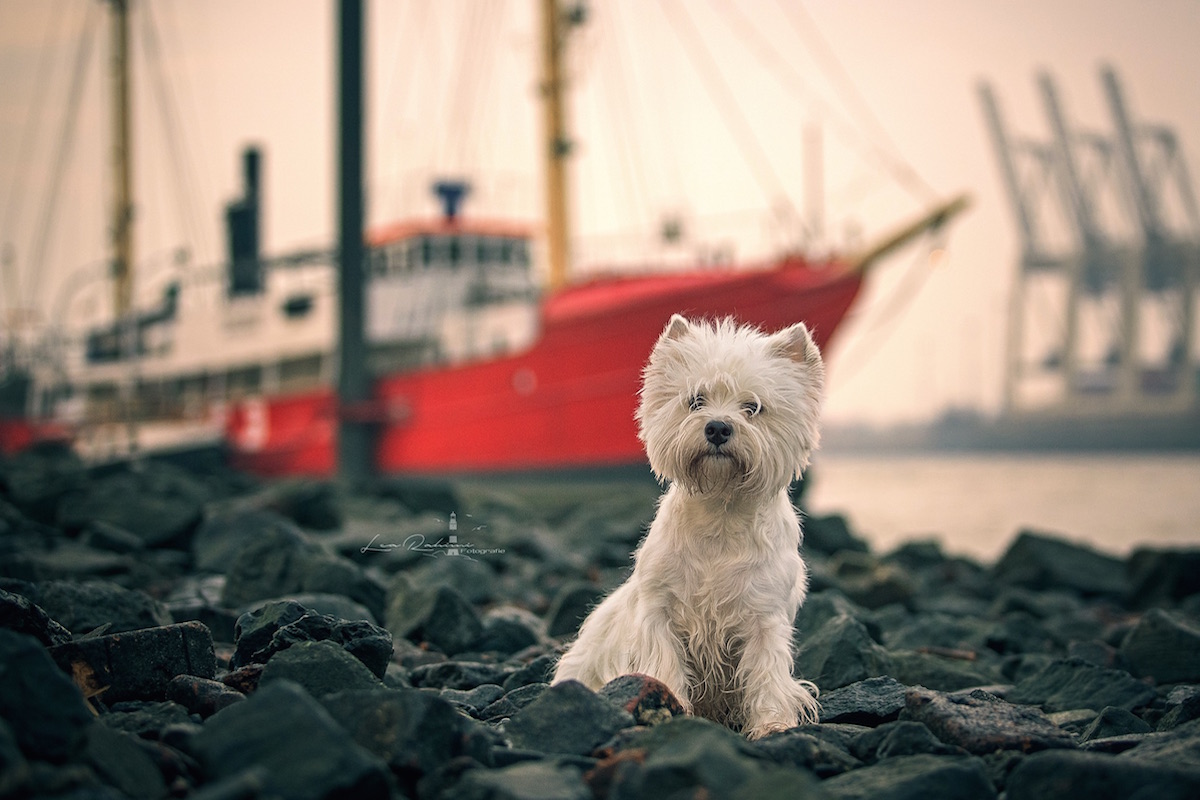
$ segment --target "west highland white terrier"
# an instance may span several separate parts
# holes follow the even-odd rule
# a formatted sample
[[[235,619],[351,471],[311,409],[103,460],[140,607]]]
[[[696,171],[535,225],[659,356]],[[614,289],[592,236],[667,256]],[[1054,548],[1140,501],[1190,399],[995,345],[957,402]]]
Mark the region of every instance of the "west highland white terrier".
[[[808,572],[799,552],[801,527],[787,487],[806,467],[819,438],[818,417],[824,379],[822,356],[803,323],[769,335],[731,321],[691,322],[675,314],[660,337],[645,368],[636,420],[653,470],[660,481],[669,483],[647,535],[636,551],[632,575],[587,616],[575,641],[558,662],[553,683],[575,679],[595,690],[622,674],[643,673],[664,682],[689,712],[718,721],[755,738],[818,719],[817,686],[793,677],[793,619],[807,592]]]

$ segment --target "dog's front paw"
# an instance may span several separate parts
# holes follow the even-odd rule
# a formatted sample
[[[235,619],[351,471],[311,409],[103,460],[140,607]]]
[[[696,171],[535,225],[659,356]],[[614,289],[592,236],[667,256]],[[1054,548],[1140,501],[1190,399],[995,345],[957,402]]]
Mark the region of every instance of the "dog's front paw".
[[[796,725],[796,721],[792,720],[790,723],[778,720],[764,721],[747,727],[744,732],[748,739],[753,740],[760,739],[771,734],[788,730]]]

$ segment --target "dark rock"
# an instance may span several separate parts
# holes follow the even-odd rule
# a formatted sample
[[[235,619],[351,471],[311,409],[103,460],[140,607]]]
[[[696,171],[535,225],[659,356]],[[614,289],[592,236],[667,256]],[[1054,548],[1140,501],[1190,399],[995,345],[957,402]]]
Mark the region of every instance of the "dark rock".
[[[1006,613],[1002,619],[995,622],[988,628],[985,639],[986,648],[998,654],[1008,655],[1032,653],[1039,654],[1058,651],[1058,644],[1054,636],[1048,629],[1043,620],[1029,613],[1015,611]]]
[[[554,655],[542,655],[535,658],[525,665],[514,671],[505,678],[503,685],[507,692],[520,687],[532,684],[548,683],[552,678],[555,665],[558,657]]]
[[[838,553],[833,558],[832,568],[838,585],[843,593],[853,602],[868,609],[877,609],[892,604],[908,605],[917,591],[917,586],[910,574],[900,565],[882,562],[869,554],[846,550]]]
[[[1129,666],[1127,661],[1116,648],[1103,641],[1094,639],[1087,641],[1073,641],[1068,644],[1067,653],[1067,658],[1077,658],[1103,668],[1128,670]]]
[[[450,586],[460,593],[470,604],[477,605],[491,604],[497,600],[497,581],[495,568],[487,561],[457,556],[422,557],[415,568],[405,571],[405,577],[417,589],[433,590],[440,586]],[[449,540],[439,531],[436,535],[428,537],[426,547],[434,548],[437,553],[449,547]],[[426,542],[426,537],[418,535],[410,539],[410,544],[419,550],[422,545],[415,542]],[[402,588],[403,584],[391,586],[393,597],[396,590]]]
[[[923,723],[907,720],[900,720],[893,722],[889,722],[863,734],[856,739],[852,747],[853,755],[866,762],[871,763],[888,758],[921,754],[942,755],[966,755],[968,751],[959,747],[943,743]]]
[[[857,682],[821,695],[820,700],[821,708],[820,721],[850,723],[874,726],[897,719],[905,704],[905,686],[889,676],[880,676]]]
[[[253,766],[219,779],[207,782],[204,787],[189,796],[191,800],[257,800],[265,796],[271,773],[265,767]]]
[[[95,549],[74,540],[61,540],[49,549],[25,553],[25,564],[40,583],[52,580],[76,581],[107,578],[127,580],[137,564],[128,556]]]
[[[950,757],[921,754],[885,759],[873,765],[827,779],[821,786],[835,800],[906,800],[920,798],[938,798],[942,800],[984,800],[997,797],[981,759],[966,757]]]
[[[281,517],[272,518],[268,515],[239,520],[237,527],[262,524],[256,535],[241,539],[241,544],[232,556],[227,555],[222,544],[224,534],[210,534],[216,541],[209,544],[229,562],[224,567],[226,579],[222,601],[226,607],[244,607],[256,603],[303,594],[321,593],[342,595],[362,604],[378,619],[383,612],[385,589],[353,562],[329,552],[289,521]]]
[[[516,713],[534,700],[549,687],[547,683],[533,683],[508,691],[500,698],[483,709],[478,715],[481,720],[496,720],[509,717]]]
[[[798,797],[809,798],[813,800],[826,800],[829,796],[813,774],[804,770],[781,769],[764,771],[753,775],[735,789],[731,795],[732,800],[793,800]]]
[[[785,771],[793,780],[793,793],[813,788],[817,783],[811,774],[795,769],[785,769],[763,761],[753,746],[740,736],[714,723],[694,717],[681,717],[649,729],[631,740],[618,756],[617,768],[610,772],[610,796],[618,798],[667,797],[728,797],[755,778],[769,771]],[[589,774],[590,782],[594,782],[599,775]]]
[[[882,631],[868,611],[849,600],[844,594],[834,588],[810,593],[794,619],[795,634],[798,642],[815,633],[828,622],[838,616],[848,616],[862,623],[867,629],[872,639],[877,642],[882,642]]]
[[[308,609],[295,600],[281,600],[267,603],[240,616],[234,630],[236,649],[230,660],[230,669],[236,669],[251,663],[264,663],[274,651],[270,649],[271,640],[280,628],[297,621],[308,613]]]
[[[18,795],[18,789],[28,782],[31,774],[30,766],[18,744],[14,732],[4,719],[0,718],[0,797],[14,797]]]
[[[1044,620],[1068,614],[1083,608],[1083,600],[1075,593],[1062,589],[1056,590],[1036,591],[1018,586],[1010,586],[1001,589],[995,597],[988,610],[988,615],[992,617],[1004,617],[1018,612],[1037,620]]]
[[[461,499],[453,485],[444,481],[408,477],[400,478],[393,477],[377,481],[372,488],[375,494],[397,501],[414,514],[429,511],[445,514],[450,510],[462,507]]]
[[[756,751],[764,757],[778,764],[795,767],[810,771],[823,779],[863,766],[849,751],[830,737],[823,738],[811,732],[828,726],[806,726],[806,728],[794,729],[769,736],[754,743]]]
[[[1124,671],[1105,669],[1079,659],[1058,659],[1050,663],[1036,673],[1019,681],[1005,697],[1012,703],[1039,705],[1046,711],[1061,711],[1082,708],[1090,708],[1098,712],[1108,705],[1130,710],[1144,706],[1157,698],[1152,688]]]
[[[566,637],[575,635],[588,613],[603,599],[603,592],[592,583],[574,582],[563,585],[556,594],[547,613],[547,634],[552,637]]]
[[[237,646],[229,665],[235,669],[250,663],[264,663],[275,654],[300,642],[321,641],[329,640],[339,645],[362,661],[377,677],[382,678],[392,655],[392,639],[388,631],[365,620],[342,620],[309,611],[295,601],[281,601],[265,605],[240,617],[235,632]]]
[[[492,770],[469,769],[454,786],[452,792],[441,796],[465,800],[592,800],[593,793],[584,782],[580,768],[571,765],[546,761],[521,763]]]
[[[330,594],[343,596],[358,603],[367,608],[372,619],[382,619],[386,605],[386,587],[356,564],[348,559],[322,551],[319,556],[312,559],[302,580],[301,591],[291,595],[297,597]]]
[[[258,690],[275,681],[284,681],[301,686],[316,698],[339,691],[380,687],[380,680],[363,663],[334,642],[326,641],[302,641],[273,655],[263,669]]]
[[[98,521],[110,524],[134,534],[148,546],[185,545],[186,537],[199,522],[204,504],[212,499],[211,492],[193,474],[167,464],[157,463],[151,467],[122,470],[89,481],[63,497],[57,512],[58,524],[69,530],[81,530],[91,523]]]
[[[997,683],[1001,678],[1000,673],[978,660],[956,654],[944,655],[938,652],[901,650],[894,650],[889,653],[892,664],[891,674],[903,684],[923,686],[940,691],[954,691]]]
[[[869,551],[869,547],[865,541],[853,535],[844,516],[834,514],[821,516],[807,516],[803,523],[803,548],[830,555],[843,551],[861,552],[865,553]]]
[[[469,690],[484,684],[498,684],[503,686],[511,671],[511,667],[502,665],[473,662],[448,661],[416,667],[411,672],[409,678],[414,687]]]
[[[15,506],[34,520],[45,523],[53,521],[64,496],[77,490],[87,482],[86,467],[69,445],[36,446],[0,460],[0,485]]]
[[[123,528],[100,520],[94,520],[85,524],[80,535],[80,541],[88,546],[121,554],[133,553],[145,549],[146,543],[142,538]]]
[[[40,607],[23,595],[11,593],[0,588],[0,627],[14,632],[32,636],[45,646],[51,646],[64,643],[71,639],[71,632],[54,620]]]
[[[1200,592],[1200,549],[1162,549],[1140,548],[1133,552],[1127,561],[1127,569],[1129,585],[1128,603],[1135,608],[1147,608],[1178,603]]]
[[[335,486],[331,482],[300,478],[277,481],[246,497],[240,498],[235,505],[241,508],[264,509],[273,511],[290,519],[305,529],[321,531],[331,531],[341,527],[343,515]]]
[[[618,677],[602,687],[599,693],[601,697],[617,705],[633,716],[638,725],[651,725],[666,721],[672,717],[685,714],[684,708],[666,685],[653,677],[641,674],[631,674]]]
[[[190,712],[206,718],[228,706],[245,699],[245,695],[219,681],[187,675],[177,675],[167,685],[167,699],[183,706]]]
[[[895,549],[884,556],[884,561],[899,564],[909,570],[913,571],[935,569],[944,565],[950,560],[945,554],[939,541],[935,538],[909,540],[898,545]]]
[[[906,707],[900,718],[923,723],[943,742],[961,747],[971,753],[982,754],[1005,749],[1026,752],[1054,748],[1071,748],[1075,746],[1074,738],[1054,724],[1041,712],[1034,708],[1014,705],[979,690],[967,694],[947,695],[917,687],[907,690]]]
[[[389,604],[385,618],[387,628],[394,636],[427,643],[440,651],[452,656],[470,649],[479,638],[484,628],[478,614],[459,591],[450,586],[443,585],[428,589],[413,587],[395,593]]]
[[[228,779],[256,766],[265,769],[264,794],[294,798],[379,797],[388,795],[388,774],[384,762],[352,740],[323,707],[299,686],[288,681],[279,681],[271,685],[265,685],[243,702],[232,705],[212,716],[191,741],[192,749],[209,779]]]
[[[275,599],[267,602],[295,601],[307,610],[342,620],[351,621],[364,620],[376,625],[381,618],[367,606],[344,595],[338,594],[307,592],[289,594],[286,598]]]
[[[1169,707],[1158,723],[1158,730],[1169,730],[1190,721],[1200,718],[1200,686],[1181,686],[1175,688],[1167,695],[1166,702]]]
[[[1097,738],[1080,742],[1080,751],[1117,755],[1137,747],[1148,740],[1156,738],[1159,734],[1153,733],[1131,733]]]
[[[815,683],[824,690],[832,690],[869,678],[888,674],[892,666],[891,658],[885,650],[874,642],[863,624],[850,616],[840,615],[831,619],[814,632],[797,641],[798,652],[795,661],[796,674]]]
[[[1092,753],[1061,751],[1050,751],[1036,754],[1020,761],[1007,780],[1007,800],[1043,800],[1048,797],[1057,800],[1122,800],[1135,797],[1159,800],[1190,800],[1200,795],[1200,771],[1160,763],[1148,764],[1124,758]]]
[[[471,647],[478,652],[511,655],[544,641],[539,633],[540,621],[530,613],[514,607],[491,609],[482,620],[482,631]]]
[[[438,696],[475,717],[479,717],[484,708],[499,700],[506,693],[501,686],[494,684],[483,684],[470,690],[448,689],[437,690]]]
[[[188,710],[181,705],[172,701],[151,702],[145,701],[124,701],[112,705],[107,712],[100,717],[101,722],[111,728],[148,740],[160,740],[165,738],[170,730],[191,729],[199,730],[199,726]]]
[[[78,687],[58,669],[46,651],[33,637],[0,628],[0,718],[8,722],[17,743],[27,756],[41,760],[63,761],[75,754],[83,744],[87,727],[94,718]]]
[[[278,514],[264,510],[244,510],[240,509],[219,513],[204,520],[197,528],[191,540],[191,548],[195,569],[207,572],[226,572],[246,543],[265,536],[292,539],[299,531],[293,522]]]
[[[1100,738],[1130,734],[1147,733],[1151,731],[1150,725],[1140,718],[1125,709],[1109,706],[1104,708],[1096,718],[1080,734],[1080,741],[1089,741]]]
[[[459,713],[452,704],[437,696],[422,691],[375,688],[368,690],[350,690],[325,696],[322,701],[329,714],[359,745],[384,760],[405,790],[411,793],[417,781],[456,758],[467,757],[481,764],[490,765],[490,750],[494,736],[482,726]]]
[[[234,690],[246,695],[253,693],[257,688],[260,682],[262,672],[264,668],[264,664],[250,664],[230,671],[221,677],[221,682]]]
[[[83,758],[106,784],[120,791],[125,796],[155,800],[167,796],[167,786],[162,774],[152,758],[143,748],[135,737],[94,722],[87,729],[86,743],[82,754]]]
[[[1128,660],[1133,674],[1152,678],[1160,683],[1174,683],[1179,682],[1200,683],[1200,630],[1178,617],[1160,609],[1152,609],[1146,613],[1126,637],[1121,646],[1121,654]]]
[[[1187,767],[1194,770],[1200,770],[1200,720],[1193,720],[1164,733],[1148,735],[1132,749],[1122,754],[1122,756],[1136,759],[1142,762],[1150,762]]]
[[[1098,716],[1093,709],[1075,709],[1073,710],[1050,713],[1046,715],[1054,724],[1067,731],[1077,735],[1081,734]]]
[[[244,540],[226,568],[226,582],[222,599],[225,606],[236,607],[304,591],[304,582],[314,563],[322,554],[318,545],[309,542],[299,529],[281,524],[261,531],[257,536]]]
[[[935,648],[968,652],[972,652],[982,647],[987,638],[989,623],[982,619],[935,612],[926,612],[908,616],[898,625],[888,626],[882,637],[883,642],[889,649],[902,649]]]
[[[199,623],[184,623],[81,639],[51,648],[49,652],[61,669],[71,675],[87,691],[102,692],[105,702],[117,702],[130,699],[164,699],[169,681],[177,675],[190,675],[206,678],[215,677],[216,661],[212,639],[208,629]]]
[[[567,681],[552,686],[511,718],[505,730],[515,746],[547,753],[574,755],[589,755],[618,731],[634,724],[633,716],[575,681]]]
[[[1002,582],[1037,590],[1067,589],[1086,597],[1100,596],[1118,599],[1123,598],[1127,589],[1124,563],[1116,558],[1058,537],[1026,530],[1021,532],[996,564],[994,570],[995,577]]]
[[[78,634],[87,633],[108,624],[107,631],[113,633],[169,625],[174,621],[164,604],[137,590],[126,589],[111,583],[100,581],[88,581],[80,583],[61,581],[39,583],[38,597],[32,599],[52,617],[72,632]]]

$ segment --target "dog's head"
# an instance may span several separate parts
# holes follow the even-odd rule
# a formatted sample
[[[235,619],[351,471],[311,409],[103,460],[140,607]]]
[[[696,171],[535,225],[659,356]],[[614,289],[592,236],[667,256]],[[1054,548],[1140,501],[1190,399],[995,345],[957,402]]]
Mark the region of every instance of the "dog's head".
[[[818,417],[824,379],[822,356],[802,322],[770,335],[748,326],[739,326],[731,319],[695,322],[675,314],[659,338],[645,367],[638,411],[639,433],[657,478],[674,482],[691,492],[707,494],[775,493],[801,474],[819,441]]]

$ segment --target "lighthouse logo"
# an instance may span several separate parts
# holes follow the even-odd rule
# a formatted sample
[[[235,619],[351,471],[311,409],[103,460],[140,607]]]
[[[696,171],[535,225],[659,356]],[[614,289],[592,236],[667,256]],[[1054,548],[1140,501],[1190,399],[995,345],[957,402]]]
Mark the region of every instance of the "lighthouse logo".
[[[460,541],[458,533],[459,525],[457,512],[450,512],[448,522],[448,533],[430,542],[425,534],[411,534],[400,544],[380,542],[381,536],[377,533],[369,543],[361,548],[361,553],[376,552],[386,552],[402,548],[433,558],[444,557],[459,557],[474,561],[479,561],[475,556],[505,554],[504,548],[481,548],[468,540]],[[471,527],[471,533],[476,533],[487,528],[486,524],[479,524]]]

